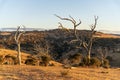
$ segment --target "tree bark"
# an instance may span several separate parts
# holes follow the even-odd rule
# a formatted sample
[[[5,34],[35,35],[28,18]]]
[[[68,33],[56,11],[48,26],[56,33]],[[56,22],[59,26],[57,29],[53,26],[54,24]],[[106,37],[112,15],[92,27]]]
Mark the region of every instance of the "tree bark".
[[[18,64],[21,65],[21,54],[20,47],[20,43],[17,44],[18,48],[18,53],[17,58],[18,56]]]
[[[76,27],[74,25],[74,35],[76,35]]]

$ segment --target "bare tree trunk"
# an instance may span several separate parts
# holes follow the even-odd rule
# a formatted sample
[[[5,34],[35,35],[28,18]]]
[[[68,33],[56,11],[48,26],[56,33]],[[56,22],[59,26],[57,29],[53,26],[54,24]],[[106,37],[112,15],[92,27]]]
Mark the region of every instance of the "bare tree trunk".
[[[74,35],[76,35],[76,27],[74,25]]]
[[[17,30],[14,37],[15,40],[17,45],[17,50],[18,48],[17,52],[18,52],[17,56],[18,60],[18,64],[21,65],[21,58],[20,45],[20,39],[21,35],[25,33],[25,31],[21,31],[20,33],[20,28],[22,27],[18,26]],[[26,27],[24,26],[23,26],[24,28]]]
[[[21,54],[20,47],[20,43],[17,44],[18,48],[18,53],[17,58],[18,56],[18,64],[21,65]]]
[[[89,64],[90,62],[91,56],[91,52],[93,41],[94,36],[95,32],[95,29],[97,24],[98,16],[96,17],[95,15],[94,20],[95,18],[95,22],[92,26],[91,24],[91,32],[90,39],[88,43],[85,42],[83,45],[87,52],[88,62]]]
[[[81,22],[80,18],[78,24],[75,19],[73,17],[69,16],[71,18],[63,18],[55,14],[55,16],[61,19],[62,20],[70,21],[73,25],[74,29],[74,35],[76,35],[76,27],[78,27],[81,23]],[[62,24],[59,25],[62,26]]]
[[[88,63],[90,63],[91,55],[90,56],[91,52],[89,49],[88,53],[87,58],[88,56]]]
[[[106,58],[108,54],[108,49],[106,48],[99,47],[97,50],[100,55],[102,66],[104,65],[104,61]]]
[[[91,36],[88,48],[88,62],[90,63],[91,56],[91,52],[93,40],[93,33],[91,33]]]
[[[79,23],[76,23],[76,20],[70,16],[69,17],[71,18],[63,18],[55,14],[55,16],[61,19],[62,20],[64,20],[72,22],[74,29],[74,34],[77,39],[78,40],[73,40],[76,41],[80,41],[80,47],[82,42],[84,48],[85,48],[87,52],[88,62],[90,63],[91,56],[91,52],[93,41],[94,36],[95,32],[95,29],[97,24],[98,16],[94,16],[95,22],[95,23],[90,26],[91,28],[91,34],[90,39],[88,43],[85,42],[87,41],[80,40],[80,39],[77,34],[76,29],[76,27],[80,25],[81,24],[81,20],[79,20]],[[61,23],[58,23],[61,25],[58,27],[62,27],[63,29],[67,29],[63,27]]]

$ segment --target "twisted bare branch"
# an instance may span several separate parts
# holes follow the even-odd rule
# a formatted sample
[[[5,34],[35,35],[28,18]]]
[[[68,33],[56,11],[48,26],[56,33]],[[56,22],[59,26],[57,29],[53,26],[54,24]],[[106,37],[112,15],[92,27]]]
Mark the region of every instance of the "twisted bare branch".
[[[23,30],[24,31],[20,31],[21,26],[18,26],[17,30],[14,36],[14,38],[16,42],[18,50],[18,56],[17,54],[19,65],[21,65],[21,58],[20,45],[20,38],[23,33],[25,33],[25,31]],[[23,28],[24,29],[25,27],[26,26],[22,26]]]
[[[22,31],[20,31],[21,26],[18,26],[17,30],[15,34],[14,38],[16,42],[16,43],[20,43],[20,39],[21,35],[25,33],[25,26],[22,26],[24,30]]]
[[[96,27],[98,18],[98,16],[94,16],[95,23],[91,25],[91,31],[93,32]]]
[[[79,23],[76,23],[76,21],[73,17],[69,16],[71,18],[63,18],[55,14],[55,16],[62,20],[66,20],[72,22],[74,29],[74,33],[76,36],[76,27],[80,25],[81,24],[81,20],[79,18]]]
[[[89,63],[90,61],[90,60],[91,56],[90,58],[92,46],[93,42],[93,38],[95,37],[93,37],[95,33],[95,29],[97,24],[98,16],[97,17],[95,16],[94,15],[95,23],[91,25],[91,32],[90,39],[87,45],[86,41],[85,43],[84,41],[83,46],[86,50],[88,55]]]
[[[58,28],[60,28],[68,32],[69,32],[71,31],[67,28],[63,27],[62,23],[59,22],[58,24],[59,24]]]

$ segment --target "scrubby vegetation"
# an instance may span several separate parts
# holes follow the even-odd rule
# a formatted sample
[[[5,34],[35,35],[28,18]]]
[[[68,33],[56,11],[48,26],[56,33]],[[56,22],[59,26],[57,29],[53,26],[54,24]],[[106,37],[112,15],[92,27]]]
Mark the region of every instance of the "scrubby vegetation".
[[[69,72],[69,70],[65,70],[60,72],[62,77],[64,77],[68,76]]]
[[[26,58],[25,64],[28,65],[39,65],[39,60],[35,59],[37,58],[31,57],[27,59]]]
[[[9,55],[1,55],[0,58],[0,64],[11,65],[16,65],[18,60],[17,59],[15,56]]]
[[[49,62],[51,59],[51,57],[47,55],[42,55],[41,57],[41,61],[42,60],[40,65],[48,66]]]
[[[84,60],[84,56],[87,54],[84,48],[76,48],[76,45],[80,45],[77,43],[71,43],[69,42],[75,38],[76,37],[72,36],[72,33],[68,33],[64,31],[59,29],[55,29],[55,30],[35,32],[26,32],[26,34],[22,36],[21,41],[21,52],[25,52],[29,53],[33,55],[35,54],[36,55],[39,53],[44,53],[48,52],[48,53],[51,57],[51,59],[59,62],[64,63],[65,59],[67,59],[66,61],[70,63],[70,64],[74,66],[83,65],[83,63],[79,63],[83,60]],[[91,57],[98,57],[99,55],[100,54],[96,51],[98,47],[107,47],[107,48],[109,52],[106,58],[109,60],[111,65],[114,66],[115,61],[116,62],[112,55],[114,55],[111,53],[115,53],[118,52],[120,40],[119,38],[111,39],[113,38],[96,38],[94,42],[93,43],[92,51],[91,53]],[[8,32],[11,34],[7,35],[0,35],[0,44],[1,48],[11,49],[16,50],[16,46],[17,46],[14,41],[14,36],[11,35],[14,35],[14,32]],[[81,31],[82,30],[77,30],[77,32],[80,38],[81,35],[85,37],[84,39],[87,41],[89,40],[89,31],[85,30]],[[77,53],[81,53],[81,54],[76,56]],[[85,64],[88,64],[86,61]],[[112,58],[108,57],[111,56]],[[116,64],[120,65],[117,63],[116,63]]]
[[[114,69],[108,67],[120,67],[119,62],[116,63],[116,59],[118,59],[117,61],[119,61],[119,54],[118,51],[120,39],[114,39],[96,38],[94,42],[93,43],[90,62],[89,61],[87,56],[87,53],[83,47],[77,47],[75,46],[79,46],[79,42],[71,43],[71,40],[75,39],[71,32],[70,34],[59,29],[55,29],[57,30],[44,31],[33,32],[26,32],[26,34],[22,36],[21,41],[21,46],[22,62],[22,66],[18,66],[17,51],[16,45],[13,39],[14,32],[10,32],[10,35],[3,35],[5,36],[0,35],[0,47],[5,49],[0,49],[1,54],[0,59],[1,68],[0,69],[0,79],[2,80],[6,80],[10,79],[15,80],[13,79],[31,80],[29,79],[38,80],[54,80],[58,79],[63,80],[90,80],[88,79],[95,80],[101,80],[108,79],[119,80],[119,78],[118,74],[120,73],[119,68]],[[81,31],[77,30],[78,34],[80,35],[82,34],[87,42],[89,39],[89,31]],[[97,50],[100,46],[102,48],[101,53]],[[106,53],[103,48],[108,49]],[[5,51],[8,49],[12,49],[12,51]],[[118,64],[119,65],[113,66],[116,64],[114,63]],[[47,66],[48,67],[43,67],[43,66]],[[102,42],[103,41],[104,41],[106,42]],[[102,43],[100,44],[101,41]],[[117,56],[115,55],[118,54]],[[105,69],[108,68],[110,69]]]
[[[103,63],[103,67],[105,68],[109,68],[110,67],[109,60],[105,59]]]
[[[112,58],[108,57],[111,53],[115,52],[119,53],[120,49],[119,50],[120,44],[117,44],[120,42],[120,38],[119,37],[115,39],[111,38],[101,38],[102,33],[95,31],[95,29],[97,26],[98,16],[94,16],[94,22],[91,26],[90,24],[90,30],[77,30],[77,28],[81,23],[82,22],[80,19],[78,23],[74,18],[70,16],[67,18],[61,17],[57,15],[54,16],[58,17],[61,20],[68,21],[72,23],[73,25],[73,30],[71,29],[69,29],[63,26],[63,24],[59,22],[59,29],[52,30],[46,31],[29,31],[25,32],[24,30],[22,31],[20,31],[21,26],[20,25],[17,29],[17,31],[13,32],[8,32],[7,35],[1,35],[0,36],[0,46],[6,48],[17,50],[18,54],[16,57],[17,57],[17,60],[14,58],[10,56],[6,56],[3,58],[0,59],[7,60],[9,60],[3,64],[17,64],[21,65],[21,63],[24,63],[28,65],[37,65],[48,66],[51,59],[57,61],[66,65],[75,66],[89,66],[102,67],[100,66],[107,68],[109,67],[109,60],[113,65],[112,61],[114,61]],[[22,62],[21,57],[21,52],[26,52],[32,54],[26,60]],[[5,33],[3,32],[1,32],[1,34]],[[16,60],[17,62],[13,61]],[[26,27],[24,26],[22,26],[22,27]],[[11,62],[8,61],[12,60],[11,61]]]

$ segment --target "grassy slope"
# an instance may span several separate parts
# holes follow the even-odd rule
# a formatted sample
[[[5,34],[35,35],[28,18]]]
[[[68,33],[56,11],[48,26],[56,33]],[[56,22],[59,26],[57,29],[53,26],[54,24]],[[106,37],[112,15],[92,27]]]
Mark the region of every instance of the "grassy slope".
[[[103,33],[99,32],[95,34],[95,37],[104,38],[114,38],[112,39],[120,38],[120,36],[115,35],[111,34]]]
[[[3,65],[1,66],[0,67],[0,80],[119,80],[120,78],[119,73],[120,75],[120,71],[119,67],[118,69],[111,69],[95,68],[96,69],[90,68],[78,68],[68,69],[64,69],[60,66],[43,67],[39,66],[17,66],[19,65],[13,66]],[[66,76],[61,76],[61,72],[63,71],[67,71],[65,70],[69,70],[68,75]]]
[[[17,57],[17,51],[13,50],[5,49],[0,48],[0,55],[11,55]],[[25,53],[21,52],[22,58],[23,63],[27,57],[28,56],[30,56],[30,54]]]
[[[65,69],[61,66],[63,65],[61,64],[53,61],[51,62],[55,64],[55,66],[44,67],[40,66],[30,66],[24,65],[20,66],[16,65],[1,65],[0,68],[0,80],[119,80],[120,78],[119,73],[120,75],[120,71],[119,67],[118,69],[111,69],[95,68],[79,68]],[[12,50],[2,49],[0,49],[0,55],[9,54],[16,56],[17,54],[17,52]],[[22,53],[22,54],[22,59],[26,59],[26,57],[30,54]],[[66,76],[61,76],[61,72],[66,72],[64,71],[68,71],[68,75]]]

